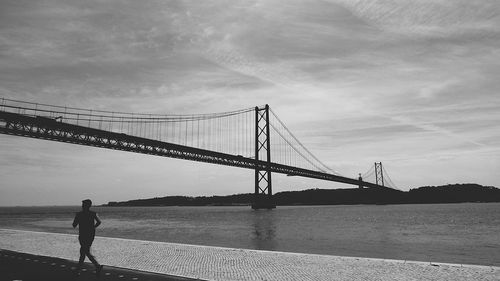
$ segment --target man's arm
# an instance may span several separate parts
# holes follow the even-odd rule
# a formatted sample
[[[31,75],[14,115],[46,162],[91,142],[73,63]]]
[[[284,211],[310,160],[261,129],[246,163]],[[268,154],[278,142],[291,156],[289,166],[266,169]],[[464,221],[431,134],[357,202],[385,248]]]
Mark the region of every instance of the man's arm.
[[[96,222],[94,226],[96,229],[101,223],[101,221],[96,212],[95,216],[95,220]]]
[[[74,229],[78,224],[78,212],[75,216],[74,220],[72,225]]]

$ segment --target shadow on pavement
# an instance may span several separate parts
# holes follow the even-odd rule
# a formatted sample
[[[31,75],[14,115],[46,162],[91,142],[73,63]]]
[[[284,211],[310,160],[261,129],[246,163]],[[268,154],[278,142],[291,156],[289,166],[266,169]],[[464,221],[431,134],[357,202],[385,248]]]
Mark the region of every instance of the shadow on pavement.
[[[34,255],[6,250],[0,250],[0,281],[11,281],[15,280],[24,281],[37,281],[41,280],[46,281],[90,281],[101,280],[112,281],[116,280],[123,281],[127,280],[138,281],[183,281],[202,280],[147,272],[109,266],[104,265],[104,270],[96,277],[95,268],[91,263],[85,263],[79,276],[76,274],[77,262],[58,258]]]

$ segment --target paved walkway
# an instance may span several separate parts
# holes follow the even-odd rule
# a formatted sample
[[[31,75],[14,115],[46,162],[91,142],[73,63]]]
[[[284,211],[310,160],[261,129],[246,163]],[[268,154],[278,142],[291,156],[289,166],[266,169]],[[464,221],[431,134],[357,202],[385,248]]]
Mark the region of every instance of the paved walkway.
[[[320,255],[248,250],[145,241],[100,237],[96,237],[93,247],[93,252],[100,262],[106,265],[205,280],[329,280],[474,280],[500,280],[500,267],[431,263]],[[10,250],[32,254],[50,256],[73,260],[78,259],[79,251],[77,236],[73,235],[0,229],[0,249]]]
[[[201,281],[198,279],[192,279],[162,274],[153,273],[109,266],[105,266],[98,276],[96,273],[95,268],[92,264],[85,264],[79,274],[77,274],[77,262],[59,258],[28,254],[0,249],[0,281],[95,281],[99,280],[112,281]]]

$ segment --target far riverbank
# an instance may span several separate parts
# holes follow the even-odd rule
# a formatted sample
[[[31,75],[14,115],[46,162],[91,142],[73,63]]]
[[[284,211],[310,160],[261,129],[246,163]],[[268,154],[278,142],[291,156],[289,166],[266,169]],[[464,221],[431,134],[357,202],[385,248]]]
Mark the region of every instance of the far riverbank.
[[[406,192],[387,188],[376,189],[372,188],[340,189],[312,189],[300,191],[291,191],[279,192],[273,195],[273,199],[278,206],[309,205],[346,205],[369,204],[377,205],[394,204],[426,204],[449,203],[482,202],[500,202],[500,189],[490,186],[483,186],[476,184],[453,184],[455,185],[435,186],[428,186],[412,189]],[[254,195],[250,193],[221,196],[200,196],[196,197],[180,196],[169,196],[144,199],[139,199],[120,202],[109,202],[106,206],[220,206],[232,206],[251,205],[254,200]]]

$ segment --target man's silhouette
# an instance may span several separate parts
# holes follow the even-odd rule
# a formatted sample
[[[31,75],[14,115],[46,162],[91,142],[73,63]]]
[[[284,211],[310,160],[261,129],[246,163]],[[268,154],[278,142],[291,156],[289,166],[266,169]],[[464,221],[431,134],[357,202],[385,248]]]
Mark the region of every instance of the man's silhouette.
[[[77,272],[77,274],[80,274],[80,270],[82,266],[86,255],[95,266],[96,268],[96,274],[99,275],[103,267],[103,266],[98,263],[94,256],[90,253],[90,249],[94,239],[95,235],[95,229],[102,223],[96,213],[90,210],[92,203],[91,199],[87,199],[82,201],[82,211],[76,213],[73,223],[73,227],[79,226],[79,241],[81,246],[80,251],[80,257]]]

